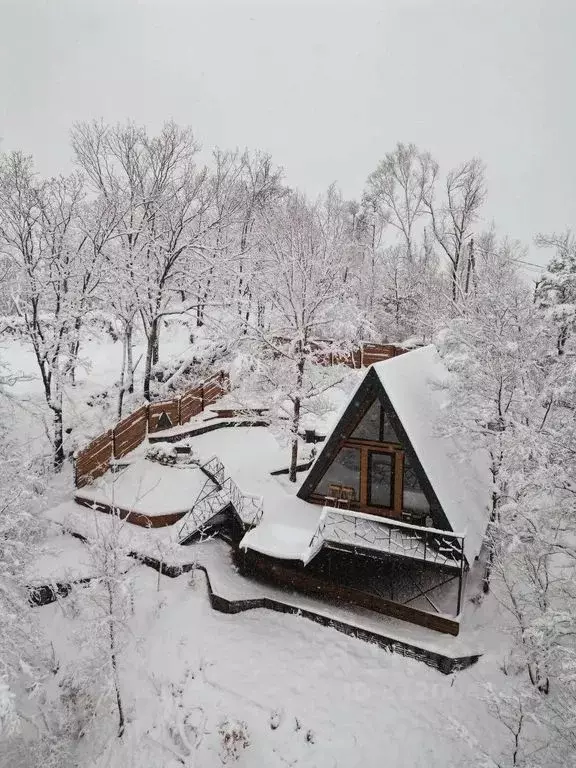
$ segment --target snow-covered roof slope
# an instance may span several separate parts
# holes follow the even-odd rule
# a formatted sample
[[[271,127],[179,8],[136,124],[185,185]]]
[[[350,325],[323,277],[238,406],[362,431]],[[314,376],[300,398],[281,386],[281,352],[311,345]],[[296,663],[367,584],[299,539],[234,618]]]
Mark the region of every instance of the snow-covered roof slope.
[[[487,454],[470,446],[464,438],[447,434],[447,415],[458,405],[450,403],[447,385],[450,376],[435,347],[430,345],[373,365],[375,370],[454,532],[466,534],[465,546],[467,559],[471,561],[479,553],[485,533],[488,519],[488,507],[491,484]]]

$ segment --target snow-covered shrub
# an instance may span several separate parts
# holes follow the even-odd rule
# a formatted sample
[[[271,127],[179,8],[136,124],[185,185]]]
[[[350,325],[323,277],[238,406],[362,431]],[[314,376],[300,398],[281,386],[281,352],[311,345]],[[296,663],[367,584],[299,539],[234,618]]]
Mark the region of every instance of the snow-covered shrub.
[[[221,744],[220,757],[223,764],[238,760],[242,751],[250,745],[248,726],[244,721],[227,719],[220,724],[218,732],[221,738]]]
[[[14,695],[9,686],[0,678],[0,737],[10,732],[15,728],[16,718],[14,704]]]
[[[74,739],[80,738],[91,721],[96,710],[97,702],[93,695],[92,688],[86,681],[70,673],[63,677],[59,684],[60,690],[60,700],[66,713],[67,729]]]
[[[177,453],[175,448],[171,445],[167,445],[160,443],[149,446],[146,452],[146,459],[157,462],[165,466],[172,466],[176,464],[177,458]]]
[[[187,465],[199,465],[200,461],[198,454],[194,451],[191,450],[190,453],[178,454],[179,463]]]

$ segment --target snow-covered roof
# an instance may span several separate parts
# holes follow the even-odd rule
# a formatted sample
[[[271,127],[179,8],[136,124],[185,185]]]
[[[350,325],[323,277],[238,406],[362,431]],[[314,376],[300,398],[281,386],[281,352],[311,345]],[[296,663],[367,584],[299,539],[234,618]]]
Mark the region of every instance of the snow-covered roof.
[[[488,506],[491,483],[487,453],[472,447],[463,437],[448,434],[447,421],[448,410],[458,406],[450,401],[447,386],[450,376],[435,347],[430,345],[373,365],[375,371],[401,423],[453,531],[466,533],[466,554],[469,561],[478,555],[485,534],[488,518]]]

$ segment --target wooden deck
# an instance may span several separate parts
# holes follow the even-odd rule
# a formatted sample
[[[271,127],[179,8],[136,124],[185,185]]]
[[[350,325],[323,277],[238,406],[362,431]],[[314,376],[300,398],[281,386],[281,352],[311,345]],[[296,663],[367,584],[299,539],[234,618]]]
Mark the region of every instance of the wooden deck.
[[[150,515],[127,508],[119,507],[111,502],[109,503],[97,501],[81,494],[75,494],[74,501],[80,505],[107,514],[115,514],[121,519],[141,527],[148,528],[159,528],[169,526],[174,524],[183,518],[191,510],[185,510],[177,512],[160,515]]]
[[[282,561],[248,550],[238,550],[235,557],[236,563],[243,575],[268,583],[339,604],[353,605],[453,636],[458,636],[461,626],[457,619],[444,614],[430,612],[393,600],[371,591],[366,591],[360,586],[352,586],[337,579],[333,573],[326,576],[295,561]]]

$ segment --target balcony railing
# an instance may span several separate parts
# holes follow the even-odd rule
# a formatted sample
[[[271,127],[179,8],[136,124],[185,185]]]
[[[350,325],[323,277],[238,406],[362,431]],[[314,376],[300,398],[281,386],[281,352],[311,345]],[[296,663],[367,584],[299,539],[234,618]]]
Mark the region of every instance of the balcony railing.
[[[464,535],[446,531],[409,524],[398,521],[331,507],[324,507],[317,527],[310,541],[308,562],[325,544],[341,544],[411,558],[449,567],[462,568],[464,563]]]

